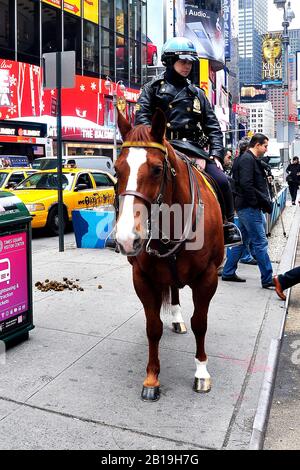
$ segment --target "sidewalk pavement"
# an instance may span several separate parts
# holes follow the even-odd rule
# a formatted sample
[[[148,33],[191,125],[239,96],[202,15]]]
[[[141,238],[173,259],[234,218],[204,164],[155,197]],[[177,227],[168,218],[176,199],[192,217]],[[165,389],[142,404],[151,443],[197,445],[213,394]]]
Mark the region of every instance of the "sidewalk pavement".
[[[30,339],[6,352],[6,363],[1,366],[0,399],[1,449],[145,449],[191,450],[210,449],[248,449],[271,340],[278,335],[283,315],[282,305],[273,291],[261,288],[257,266],[240,265],[239,274],[247,278],[247,284],[237,284],[221,281],[210,308],[206,344],[209,371],[212,377],[212,391],[208,394],[196,394],[192,389],[195,368],[194,361],[195,347],[194,338],[189,326],[192,309],[191,293],[188,287],[181,291],[181,303],[188,330],[187,335],[176,335],[170,330],[171,320],[167,312],[163,314],[164,332],[160,348],[161,370],[161,399],[154,403],[146,403],[140,400],[148,353],[143,309],[132,287],[131,268],[125,257],[110,250],[76,249],[73,234],[67,234],[65,252],[59,254],[57,238],[33,240],[33,283],[50,279],[61,281],[64,276],[76,280],[85,291],[41,292],[34,288],[34,329],[30,334]]]

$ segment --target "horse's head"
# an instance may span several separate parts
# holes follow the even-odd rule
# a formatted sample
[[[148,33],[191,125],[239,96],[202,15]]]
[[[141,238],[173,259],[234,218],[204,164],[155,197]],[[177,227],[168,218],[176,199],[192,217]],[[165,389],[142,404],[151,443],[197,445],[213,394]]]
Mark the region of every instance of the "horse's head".
[[[134,256],[138,254],[148,236],[147,221],[151,204],[157,203],[165,181],[167,161],[164,137],[166,125],[165,117],[162,111],[156,110],[152,120],[152,126],[139,125],[133,128],[119,112],[118,117],[118,125],[124,142],[119,156],[115,165],[118,180],[118,184],[119,210],[119,215],[116,226],[116,239],[122,253],[128,256]]]

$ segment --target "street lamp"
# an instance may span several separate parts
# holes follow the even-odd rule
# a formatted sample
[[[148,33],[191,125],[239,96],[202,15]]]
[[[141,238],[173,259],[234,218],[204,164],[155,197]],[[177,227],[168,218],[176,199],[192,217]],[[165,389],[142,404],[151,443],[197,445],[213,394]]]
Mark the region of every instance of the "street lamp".
[[[123,92],[125,91],[125,87],[122,80],[117,81],[115,84],[109,76],[106,76],[105,84],[105,88],[111,93],[112,93],[113,99],[113,107],[114,113],[113,117],[114,125],[114,133],[113,154],[113,163],[115,163],[117,158],[117,96],[118,86],[122,93]]]
[[[285,107],[284,114],[284,121],[283,125],[284,137],[284,156],[283,161],[284,175],[286,175],[286,169],[289,163],[289,79],[289,62],[288,58],[289,50],[289,40],[288,29],[292,20],[296,17],[291,7],[290,1],[282,0],[274,0],[274,4],[279,8],[283,8],[283,24],[282,22],[283,30],[282,41],[283,45],[285,62],[284,69],[284,82],[283,80],[284,100]]]

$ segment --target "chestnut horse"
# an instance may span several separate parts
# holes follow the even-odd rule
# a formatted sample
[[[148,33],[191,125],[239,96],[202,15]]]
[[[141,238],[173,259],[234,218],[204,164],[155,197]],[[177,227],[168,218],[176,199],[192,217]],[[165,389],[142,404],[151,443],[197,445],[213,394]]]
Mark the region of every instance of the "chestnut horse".
[[[118,125],[124,142],[115,166],[118,182],[116,200],[120,202],[117,208],[116,240],[122,254],[126,255],[133,268],[133,281],[135,290],[143,305],[146,317],[146,328],[149,346],[149,356],[146,377],[143,384],[142,399],[152,401],[158,400],[160,394],[159,387],[159,342],[162,334],[163,326],[160,316],[161,307],[166,298],[166,294],[171,291],[171,309],[174,332],[185,334],[186,330],[181,313],[178,288],[187,285],[192,289],[194,309],[190,324],[196,340],[196,370],[193,389],[197,392],[208,392],[211,387],[210,375],[207,370],[207,357],[204,344],[207,327],[207,315],[210,302],[217,288],[218,278],[217,270],[223,260],[224,248],[222,218],[220,206],[212,188],[204,176],[192,165],[187,157],[177,154],[165,138],[166,121],[163,112],[157,109],[152,120],[152,126],[139,125],[133,128],[119,112]],[[161,210],[162,205],[166,207],[176,205],[181,208],[188,207],[187,218],[175,212],[170,219],[171,235],[167,236],[161,229],[153,226],[161,219],[150,220],[150,213]],[[196,224],[203,227],[204,243],[197,243],[194,228]],[[181,236],[174,237],[174,226],[178,217],[184,226]],[[158,231],[156,239],[153,235],[154,227]],[[201,208],[200,215],[197,207]]]

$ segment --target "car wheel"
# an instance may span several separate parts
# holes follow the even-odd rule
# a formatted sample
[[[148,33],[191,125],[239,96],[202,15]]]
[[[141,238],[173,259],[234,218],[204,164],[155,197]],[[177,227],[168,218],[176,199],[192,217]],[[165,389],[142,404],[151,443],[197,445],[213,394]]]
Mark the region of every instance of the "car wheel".
[[[58,210],[58,206],[54,206],[49,212],[47,220],[47,224],[46,226],[49,232],[53,235],[58,235],[59,233],[59,225]],[[65,210],[64,209],[63,228],[64,233],[67,225],[67,218]]]
[[[150,65],[156,66],[158,62],[158,60],[157,53],[154,52],[152,56],[152,64]]]

